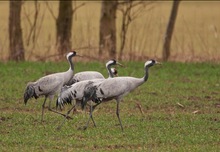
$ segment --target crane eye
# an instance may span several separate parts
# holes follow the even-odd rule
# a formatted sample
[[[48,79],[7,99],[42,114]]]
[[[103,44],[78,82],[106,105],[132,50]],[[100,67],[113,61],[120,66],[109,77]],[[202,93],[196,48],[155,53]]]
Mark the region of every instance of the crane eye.
[[[76,55],[76,53],[77,52],[73,51],[73,55]]]

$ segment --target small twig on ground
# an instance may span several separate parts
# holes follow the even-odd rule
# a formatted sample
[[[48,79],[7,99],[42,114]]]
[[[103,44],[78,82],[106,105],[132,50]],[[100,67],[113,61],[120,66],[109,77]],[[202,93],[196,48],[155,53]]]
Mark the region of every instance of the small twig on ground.
[[[200,110],[196,110],[191,113],[196,114],[199,112],[199,111]]]
[[[183,108],[184,108],[184,105],[183,105],[178,102],[177,105]]]
[[[144,115],[144,112],[140,103],[136,102],[136,104],[142,115]]]

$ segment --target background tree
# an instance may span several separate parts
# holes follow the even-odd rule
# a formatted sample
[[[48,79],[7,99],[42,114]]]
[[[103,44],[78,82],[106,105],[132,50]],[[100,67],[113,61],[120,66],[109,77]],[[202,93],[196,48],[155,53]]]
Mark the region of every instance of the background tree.
[[[30,5],[26,6],[24,2],[23,1],[22,12],[22,16],[23,14],[22,21],[24,22],[23,25],[25,25],[26,32],[29,34],[25,34],[23,38],[25,47],[26,47],[26,51],[28,51],[29,52],[25,52],[25,59],[28,60],[32,57],[36,58],[40,58],[39,54],[36,52],[35,51],[35,47],[37,44],[37,43],[41,29],[41,25],[42,25],[45,13],[42,13],[42,16],[40,16],[41,12],[41,6],[39,1],[38,0],[34,0],[34,13],[32,8],[31,10],[30,7],[31,9]],[[33,11],[33,16],[32,14]],[[30,30],[27,30],[28,29]]]
[[[9,60],[13,60],[18,61],[23,60],[25,59],[24,55],[25,51],[24,48],[22,35],[21,22],[20,17],[21,19],[21,12],[22,0],[18,0],[16,1],[10,0],[9,19],[9,45],[10,51]]]
[[[59,9],[58,18],[56,20],[56,43],[59,54],[61,54],[61,55],[71,50],[71,41],[70,43],[71,38],[72,20],[73,12],[72,5],[72,1],[64,1],[60,0],[59,3]]]
[[[164,61],[167,61],[170,55],[170,46],[172,38],[174,28],[177,14],[178,13],[178,9],[180,1],[181,0],[174,0],[172,8],[171,13],[168,24],[167,29],[165,35],[164,43],[163,48],[163,55],[162,57]]]
[[[153,8],[147,6],[152,6],[153,3],[149,1],[141,1],[129,0],[125,0],[118,3],[118,9],[122,14],[122,22],[120,26],[121,26],[120,33],[120,42],[121,40],[119,51],[118,60],[121,60],[123,55],[125,45],[126,41],[126,38],[129,26],[134,20],[140,17],[145,13],[151,9]],[[148,9],[145,8],[148,7]]]
[[[118,1],[107,1],[103,0],[102,3],[101,13],[100,24],[99,39],[100,37],[99,44],[99,56],[103,56],[103,52],[107,53],[108,51],[108,56],[112,58],[116,58],[116,14]]]

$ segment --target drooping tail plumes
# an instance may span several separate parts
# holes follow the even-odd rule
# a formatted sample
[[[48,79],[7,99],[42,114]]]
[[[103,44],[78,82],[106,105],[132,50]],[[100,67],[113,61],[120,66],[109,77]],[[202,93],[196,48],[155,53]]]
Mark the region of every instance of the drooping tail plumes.
[[[61,90],[60,94],[57,99],[56,103],[56,107],[57,109],[59,105],[60,109],[62,109],[62,107],[66,104],[72,104],[72,99],[73,99],[71,95],[71,91],[70,94],[68,89],[72,86],[65,86],[61,88]]]
[[[27,101],[31,98],[33,97],[37,98],[37,96],[36,96],[34,88],[32,84],[28,84],[30,85],[27,85],[24,95],[24,102],[26,106]]]
[[[59,106],[60,110],[62,110],[62,108],[64,105],[60,98],[60,95],[57,99],[56,104],[56,111]]]
[[[82,110],[84,110],[85,106],[87,103],[87,101],[92,100],[97,103],[99,101],[96,95],[96,93],[97,87],[95,86],[93,86],[93,82],[89,82],[85,87],[83,97],[83,101],[82,99],[81,106]]]
[[[57,109],[59,105],[60,109],[63,109],[61,108],[65,106],[64,105],[68,104],[72,104],[72,101],[73,99],[71,95],[64,97],[59,96],[57,99],[56,103],[56,107]]]

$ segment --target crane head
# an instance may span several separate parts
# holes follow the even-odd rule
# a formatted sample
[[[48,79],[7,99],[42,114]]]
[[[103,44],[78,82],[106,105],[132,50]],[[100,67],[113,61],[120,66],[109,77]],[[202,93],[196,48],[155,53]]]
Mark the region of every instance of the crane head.
[[[74,56],[76,56],[76,52],[74,51],[70,52],[66,55],[66,57],[67,59],[72,58]]]
[[[146,61],[144,67],[150,67],[157,64],[160,65],[161,65],[161,63],[153,59]]]
[[[125,67],[120,63],[115,60],[116,59],[112,59],[110,60],[106,63],[106,67],[110,65],[118,65],[122,67]]]
[[[77,56],[82,57],[82,56],[77,54],[75,51],[70,51],[72,52],[69,52],[66,56],[67,59],[72,58],[72,57]]]
[[[26,105],[28,100],[33,97],[35,97],[35,99],[38,98],[36,94],[35,95],[35,90],[33,86],[33,83],[31,82],[29,82],[24,93],[24,104]]]

